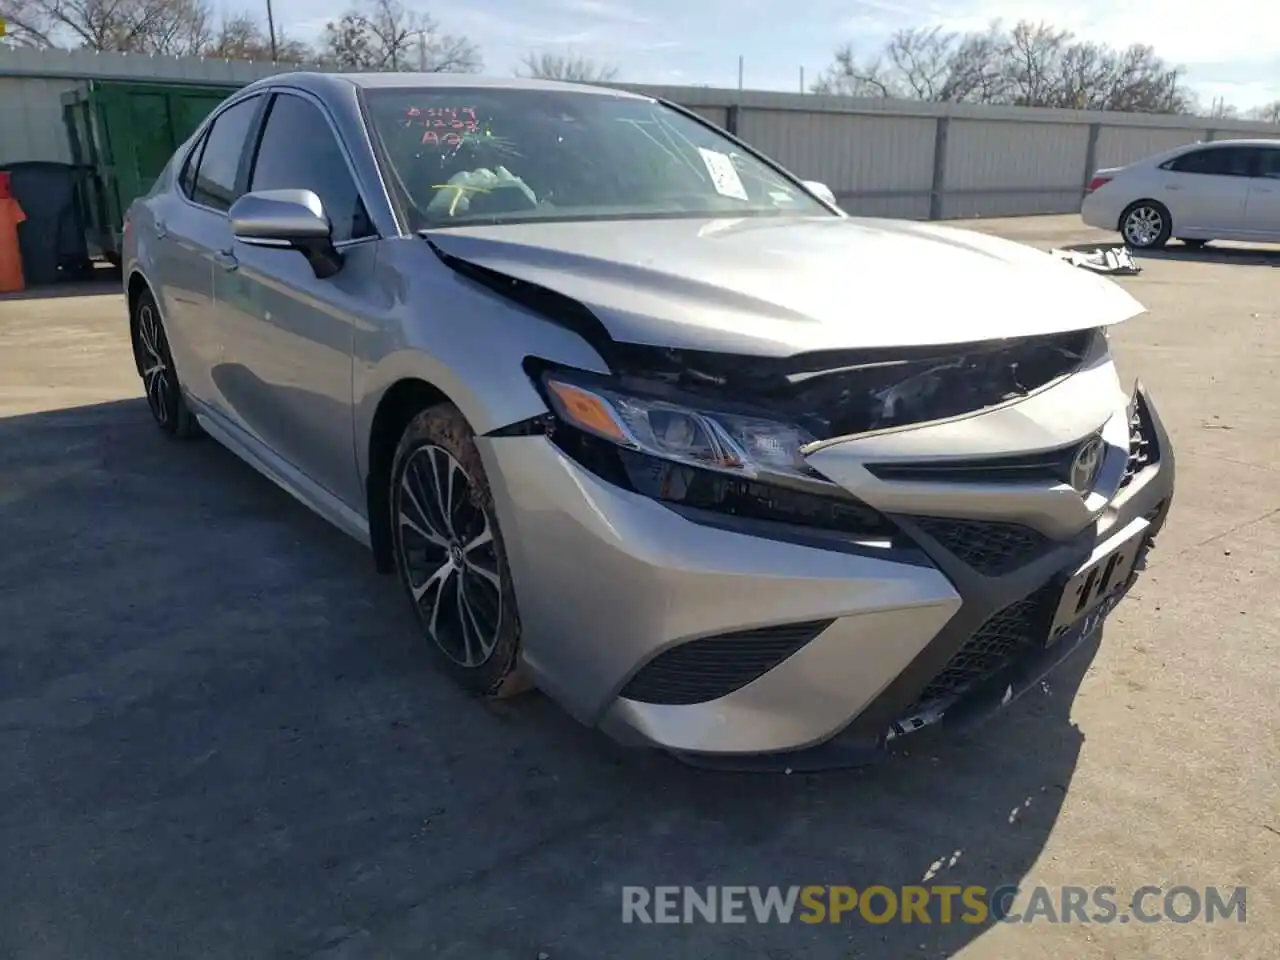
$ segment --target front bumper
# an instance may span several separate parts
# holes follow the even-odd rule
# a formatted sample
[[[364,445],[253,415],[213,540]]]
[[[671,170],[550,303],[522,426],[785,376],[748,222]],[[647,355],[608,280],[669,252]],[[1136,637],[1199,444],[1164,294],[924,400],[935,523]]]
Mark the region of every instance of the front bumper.
[[[1064,578],[1107,535],[1144,516],[1150,522],[1148,543],[1165,521],[1174,490],[1174,456],[1154,408],[1139,385],[1133,401],[1145,414],[1147,462],[1121,451],[1099,478],[1100,490],[1073,531],[1062,489],[1018,496],[968,487],[980,520],[965,519],[950,491],[943,499],[949,519],[890,513],[919,550],[842,552],[694,523],[657,502],[607,483],[572,461],[544,436],[483,437],[481,448],[505,537],[520,607],[525,665],[539,686],[578,719],[625,742],[661,746],[696,762],[800,769],[862,762],[920,728],[974,721],[1013,700],[1097,631],[1098,616],[1048,645],[1048,623]],[[1028,522],[1039,527],[1038,548],[1017,563],[993,566],[981,558],[1017,545],[974,541],[975,522],[988,541]]]

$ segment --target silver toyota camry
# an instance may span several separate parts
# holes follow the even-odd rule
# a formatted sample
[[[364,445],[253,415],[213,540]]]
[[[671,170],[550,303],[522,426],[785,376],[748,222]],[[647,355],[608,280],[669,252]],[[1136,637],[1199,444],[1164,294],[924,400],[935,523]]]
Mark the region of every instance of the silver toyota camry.
[[[849,218],[823,185],[804,181],[688,111],[645,96],[578,85],[405,74],[360,76],[294,73],[255,83],[225,101],[180,150],[126,222],[124,273],[135,359],[156,424],[174,438],[205,432],[370,549],[378,569],[398,576],[439,665],[476,693],[499,696],[537,685],[583,723],[705,763],[830,763],[868,755],[921,729],[983,717],[1028,689],[1091,636],[1133,581],[1169,509],[1175,472],[1169,441],[1146,391],[1121,387],[1106,332],[1144,309],[1117,285],[1017,244],[937,225]]]

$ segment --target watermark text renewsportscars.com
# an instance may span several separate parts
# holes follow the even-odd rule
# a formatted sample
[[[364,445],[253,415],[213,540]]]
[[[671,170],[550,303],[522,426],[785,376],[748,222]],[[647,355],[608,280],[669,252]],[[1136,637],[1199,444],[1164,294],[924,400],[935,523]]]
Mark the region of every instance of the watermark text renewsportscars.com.
[[[622,922],[627,923],[691,924],[696,923],[821,924],[825,923],[982,924],[990,922],[1072,924],[1246,922],[1246,887],[1142,886],[1122,894],[1114,886],[998,887],[946,885],[890,887],[877,884],[863,888],[830,885],[800,886],[622,886]]]

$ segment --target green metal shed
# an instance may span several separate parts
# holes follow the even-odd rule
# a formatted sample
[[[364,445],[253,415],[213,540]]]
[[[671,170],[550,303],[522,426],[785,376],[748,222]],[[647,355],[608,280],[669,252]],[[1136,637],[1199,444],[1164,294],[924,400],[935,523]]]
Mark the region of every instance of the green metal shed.
[[[117,263],[120,256],[123,216],[134,199],[147,193],[177,146],[184,142],[217,105],[243,85],[239,84],[188,84],[169,82],[90,80],[62,95],[63,115],[74,163],[82,170],[78,199],[91,252]]]

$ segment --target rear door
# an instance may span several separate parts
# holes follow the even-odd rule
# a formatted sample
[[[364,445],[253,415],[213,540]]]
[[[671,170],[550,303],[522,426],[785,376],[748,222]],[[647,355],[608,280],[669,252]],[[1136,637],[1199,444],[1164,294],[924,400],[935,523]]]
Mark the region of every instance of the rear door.
[[[1280,237],[1280,143],[1275,147],[1256,147],[1257,160],[1250,186],[1246,209],[1246,226],[1250,234],[1262,239],[1274,240]]]
[[[218,114],[180,172],[179,188],[165,205],[156,207],[155,227],[162,264],[157,270],[165,301],[165,319],[178,372],[185,389],[199,400],[225,413],[219,382],[223,340],[214,306],[214,276],[220,254],[231,248],[231,232],[226,212],[238,194],[243,172],[242,156],[265,99],[257,95],[236,102]]]
[[[1172,215],[1174,236],[1182,236],[1184,231],[1201,235],[1216,233],[1226,236],[1243,230],[1253,155],[1248,148],[1233,146],[1205,146],[1180,155],[1162,165],[1160,200],[1168,207]]]

